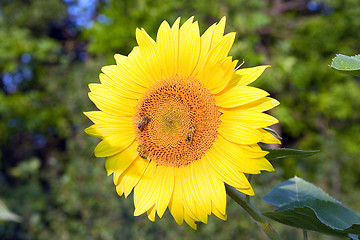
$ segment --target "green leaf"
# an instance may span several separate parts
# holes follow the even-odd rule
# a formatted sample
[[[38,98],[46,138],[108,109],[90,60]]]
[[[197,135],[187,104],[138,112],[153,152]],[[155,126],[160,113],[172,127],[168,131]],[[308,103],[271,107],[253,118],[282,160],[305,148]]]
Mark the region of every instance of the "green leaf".
[[[6,207],[5,203],[1,200],[0,201],[0,220],[4,220],[20,222],[20,217],[17,215],[13,213]]]
[[[330,196],[322,190],[314,185],[306,181],[301,178],[295,176],[295,177],[283,182],[277,186],[264,196],[262,200],[274,206],[279,207],[286,205],[295,201],[305,201],[309,199],[318,199],[331,202],[340,203],[338,201]]]
[[[271,192],[264,196],[263,200],[274,206],[279,207],[275,212],[265,212],[264,215],[274,220],[294,227],[315,231],[332,235],[355,238],[354,236],[360,235],[360,215],[345,207],[338,201],[330,196],[322,190],[314,185],[298,177],[294,177],[276,186]]]
[[[350,234],[360,234],[360,216],[354,212],[338,203],[316,199],[311,199],[313,200],[298,201],[288,204],[278,209],[274,212],[265,212],[264,215],[272,219],[281,223],[295,227],[324,233],[332,235],[343,236],[347,236]]]
[[[273,149],[269,149],[264,147],[260,147],[265,151],[266,151],[270,152],[264,157],[269,160],[276,159],[284,158],[289,157],[308,157],[313,155],[319,152],[319,150],[301,150],[285,148]]]
[[[350,56],[343,55],[341,54],[337,54],[335,58],[334,57],[330,66],[331,67],[337,70],[346,72],[346,73],[354,75],[360,76],[360,55]]]
[[[348,237],[352,240],[359,240],[360,235],[359,237],[359,235],[352,234],[348,234]]]

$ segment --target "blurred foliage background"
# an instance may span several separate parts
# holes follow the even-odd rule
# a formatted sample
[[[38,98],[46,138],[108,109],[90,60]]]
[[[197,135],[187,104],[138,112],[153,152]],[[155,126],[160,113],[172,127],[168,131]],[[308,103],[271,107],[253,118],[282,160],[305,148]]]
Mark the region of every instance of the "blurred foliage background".
[[[234,31],[238,34],[231,53],[235,59],[245,60],[244,68],[268,63],[273,66],[254,84],[268,91],[282,103],[271,112],[281,121],[276,129],[281,132],[284,147],[307,149],[320,149],[321,153],[307,159],[286,159],[273,162],[277,172],[262,174],[253,178],[256,195],[253,199],[260,210],[272,210],[269,205],[261,201],[261,197],[280,182],[297,175],[321,187],[355,211],[360,212],[360,147],[360,79],[336,72],[328,66],[336,53],[352,55],[360,52],[360,4],[358,0],[251,0],[176,0],[77,0],[1,0],[0,5],[0,197],[10,209],[21,217],[21,222],[0,221],[0,239],[230,239],[265,239],[265,236],[244,211],[229,199],[228,204],[228,220],[224,222],[212,216],[207,225],[201,223],[197,232],[186,226],[178,226],[168,212],[159,222],[151,223],[146,216],[133,217],[133,201],[116,195],[111,176],[107,178],[104,168],[104,159],[95,159],[92,152],[98,141],[84,134],[83,129],[91,124],[81,112],[96,109],[87,96],[89,82],[97,82],[101,66],[114,63],[113,57],[115,53],[128,54],[135,45],[135,27],[144,27],[154,39],[158,28],[163,19],[172,23],[180,15],[183,20],[193,15],[199,21],[202,32],[223,16],[227,16],[227,32]],[[302,231],[274,223],[284,239],[302,239]],[[309,239],[330,239],[323,235],[309,232]]]

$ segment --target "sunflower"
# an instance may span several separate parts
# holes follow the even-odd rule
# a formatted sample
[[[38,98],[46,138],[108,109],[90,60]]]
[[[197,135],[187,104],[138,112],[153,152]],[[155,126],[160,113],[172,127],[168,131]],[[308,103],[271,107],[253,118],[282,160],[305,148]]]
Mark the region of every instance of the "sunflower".
[[[136,29],[136,39],[138,44],[128,56],[115,54],[116,65],[106,66],[101,69],[100,84],[90,84],[89,97],[100,111],[92,111],[84,113],[95,123],[84,131],[103,140],[95,148],[95,157],[106,157],[105,165],[108,175],[112,174],[117,193],[126,197],[134,190],[135,217],[146,212],[149,219],[154,222],[156,213],[161,218],[168,207],[179,226],[184,221],[196,230],[196,222],[207,223],[208,217],[211,213],[226,221],[226,198],[225,183],[248,195],[255,194],[245,174],[259,174],[261,170],[274,171],[273,167],[264,157],[267,153],[260,148],[258,143],[279,143],[275,136],[263,129],[279,121],[263,112],[279,104],[269,96],[268,92],[248,85],[259,77],[268,66],[261,66],[236,70],[237,60],[233,60],[228,54],[236,35],[232,32],[224,35],[225,17],[217,24],[212,25],[200,36],[198,23],[193,21],[193,16],[179,28],[180,18],[171,26],[165,21],[160,25],[155,42],[143,29]]]

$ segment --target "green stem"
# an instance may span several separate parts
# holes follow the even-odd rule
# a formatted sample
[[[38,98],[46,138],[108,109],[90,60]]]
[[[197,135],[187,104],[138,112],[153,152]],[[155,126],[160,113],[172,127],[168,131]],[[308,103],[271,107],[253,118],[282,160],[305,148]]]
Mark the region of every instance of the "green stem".
[[[303,229],[303,236],[304,240],[308,240],[307,233],[307,231]]]
[[[269,238],[269,239],[274,240],[280,240],[281,238],[272,226],[267,220],[265,216],[249,201],[238,191],[234,188],[228,185],[224,185],[226,186],[226,191],[229,196],[250,214],[250,215],[255,221],[262,229]]]

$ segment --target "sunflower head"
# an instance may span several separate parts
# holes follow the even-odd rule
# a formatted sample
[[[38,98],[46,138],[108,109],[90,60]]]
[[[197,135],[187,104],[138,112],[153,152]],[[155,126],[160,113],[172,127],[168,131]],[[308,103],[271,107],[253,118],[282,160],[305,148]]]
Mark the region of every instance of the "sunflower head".
[[[95,147],[95,156],[106,157],[105,165],[108,175],[112,174],[117,193],[126,197],[134,190],[135,216],[146,212],[150,220],[154,222],[156,213],[161,218],[168,207],[178,225],[185,220],[191,227],[196,228],[196,222],[207,222],[207,217],[212,213],[222,219],[226,220],[226,201],[225,184],[229,184],[245,194],[254,195],[253,189],[244,174],[258,174],[261,170],[274,171],[273,167],[264,157],[267,153],[258,146],[258,142],[269,143],[280,143],[275,137],[264,129],[278,121],[264,112],[279,104],[276,100],[269,97],[267,92],[247,85],[257,79],[268,66],[262,66],[235,70],[238,61],[227,55],[235,39],[235,32],[224,35],[225,17],[218,23],[213,25],[200,36],[198,24],[191,17],[179,28],[180,18],[171,26],[165,21],[160,25],[155,42],[143,29],[136,29],[136,37],[138,44],[128,56],[115,54],[116,65],[103,67],[100,76],[100,84],[90,84],[89,96],[99,110],[84,113],[95,123],[84,131],[103,140]]]

